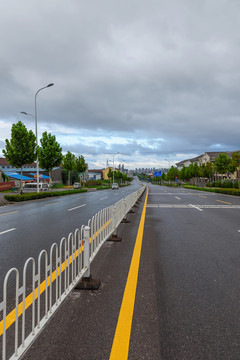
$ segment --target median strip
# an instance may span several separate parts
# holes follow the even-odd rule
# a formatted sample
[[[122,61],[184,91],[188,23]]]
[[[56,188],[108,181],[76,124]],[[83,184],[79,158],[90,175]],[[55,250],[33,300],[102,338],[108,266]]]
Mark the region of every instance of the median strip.
[[[148,188],[145,201],[138,230],[136,241],[132,258],[128,276],[123,298],[116,329],[113,343],[109,360],[127,360],[128,358],[129,346],[133,314],[136,292],[140,260],[142,243],[144,227],[148,194]]]

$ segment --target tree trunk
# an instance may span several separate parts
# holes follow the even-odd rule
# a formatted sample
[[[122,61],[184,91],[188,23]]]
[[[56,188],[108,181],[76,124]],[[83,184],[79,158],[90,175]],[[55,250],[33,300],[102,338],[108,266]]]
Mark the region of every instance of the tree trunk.
[[[49,170],[49,190],[51,190],[52,184],[52,170]]]
[[[70,186],[70,171],[68,171],[68,186]]]
[[[22,165],[21,167],[21,174],[20,187],[20,193],[21,195],[23,191],[21,190],[23,189],[22,182]]]

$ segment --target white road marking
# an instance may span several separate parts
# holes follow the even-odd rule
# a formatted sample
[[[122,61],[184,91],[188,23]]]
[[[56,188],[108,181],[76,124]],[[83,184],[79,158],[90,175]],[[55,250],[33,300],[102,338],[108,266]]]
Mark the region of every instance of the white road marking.
[[[84,204],[70,209],[67,210],[70,211],[83,207],[87,205],[88,204]]]
[[[109,197],[104,197],[99,200],[102,200],[107,199]]]
[[[7,231],[0,232],[0,235],[3,234],[16,230],[16,228],[12,228],[12,229],[5,230]]]
[[[175,196],[176,199],[181,200],[179,197]]]
[[[197,206],[195,206],[191,204],[189,204],[189,206],[194,208],[200,211],[204,211],[201,209]]]
[[[156,208],[183,208],[187,209],[192,208],[196,208],[201,211],[201,209],[240,209],[240,205],[195,205],[195,206],[191,204],[153,204],[149,203],[148,202],[147,207]]]

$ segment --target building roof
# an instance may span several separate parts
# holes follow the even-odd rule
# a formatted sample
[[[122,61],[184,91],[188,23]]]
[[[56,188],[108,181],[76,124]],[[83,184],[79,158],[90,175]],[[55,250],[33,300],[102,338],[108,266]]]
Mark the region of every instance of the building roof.
[[[17,173],[18,172],[5,171],[4,173],[9,177],[14,179],[21,180],[21,174]],[[22,180],[35,180],[32,178],[28,177],[24,175],[22,175]]]
[[[0,156],[0,165],[12,165],[5,159],[7,158],[1,158]],[[36,163],[35,162],[31,164],[23,164],[29,166],[36,167]]]

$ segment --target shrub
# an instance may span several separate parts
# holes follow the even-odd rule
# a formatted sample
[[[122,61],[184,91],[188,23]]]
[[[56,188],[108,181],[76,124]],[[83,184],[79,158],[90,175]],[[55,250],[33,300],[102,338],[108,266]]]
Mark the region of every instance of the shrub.
[[[85,182],[85,186],[88,187],[100,186],[102,185],[102,181],[100,180],[89,180]]]
[[[88,191],[85,189],[79,189],[77,190],[73,190],[59,191],[55,191],[35,193],[29,193],[21,195],[5,195],[4,198],[9,201],[17,202],[26,201],[30,200],[47,198],[48,197],[61,196],[79,193],[86,192]]]

